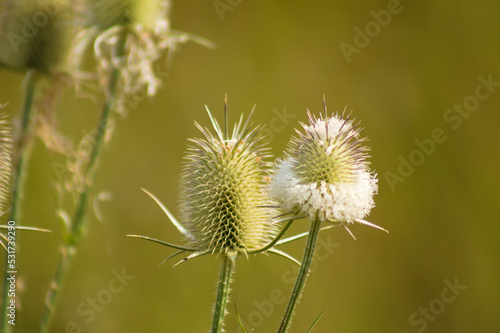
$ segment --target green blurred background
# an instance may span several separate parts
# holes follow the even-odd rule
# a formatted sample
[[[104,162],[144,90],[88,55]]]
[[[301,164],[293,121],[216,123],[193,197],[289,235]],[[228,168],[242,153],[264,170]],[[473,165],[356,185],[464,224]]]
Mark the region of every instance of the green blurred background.
[[[172,210],[176,207],[178,178],[188,138],[200,135],[193,122],[209,125],[204,104],[221,120],[225,92],[228,96],[228,107],[233,121],[256,105],[255,122],[268,125],[273,155],[280,156],[299,121],[306,121],[306,108],[317,114],[322,110],[323,93],[330,111],[348,109],[361,122],[372,149],[372,166],[379,174],[379,193],[368,220],[389,229],[389,234],[358,225],[352,227],[357,242],[339,227],[320,235],[330,252],[320,249],[314,272],[310,276],[290,332],[305,332],[320,312],[326,309],[314,332],[498,332],[500,328],[500,228],[495,206],[499,198],[498,137],[500,90],[497,86],[456,130],[442,118],[447,110],[474,95],[481,76],[500,83],[500,7],[495,1],[402,1],[388,24],[373,31],[368,45],[346,59],[339,45],[344,42],[354,46],[355,26],[363,30],[375,13],[388,8],[388,1],[343,2],[339,1],[220,1],[233,8],[219,16],[212,1],[174,1],[171,16],[172,28],[204,36],[217,44],[215,51],[190,43],[180,46],[169,67],[163,57],[157,65],[164,83],[157,97],[130,104],[128,117],[117,120],[115,134],[102,159],[94,193],[109,192],[113,199],[98,203],[103,219],[100,223],[93,212],[89,214],[89,227],[62,294],[52,332],[64,332],[68,322],[75,322],[82,332],[205,332],[209,329],[219,262],[213,257],[200,258],[172,268],[174,260],[156,268],[173,250],[141,240],[124,237],[128,234],[143,234],[175,243],[184,241],[156,204],[140,190],[142,186],[158,196]],[[17,267],[24,286],[15,332],[34,332],[40,320],[46,290],[56,267],[61,240],[60,221],[56,218],[52,185],[56,177],[52,162],[61,158],[35,144],[26,185],[23,224],[51,229],[53,234],[21,233]],[[238,261],[226,328],[228,332],[237,332],[233,301],[250,332],[276,332],[292,286],[294,264],[279,257],[259,255]],[[58,123],[74,139],[94,129],[101,101],[76,100],[70,92],[59,103]],[[401,158],[418,157],[416,140],[426,141],[437,127],[447,136],[404,181],[389,185],[385,173],[397,173]],[[22,75],[4,70],[0,72],[0,103],[10,102],[4,110],[17,118],[22,104],[21,85]],[[114,273],[124,271],[135,278],[94,314],[95,318],[77,313],[77,308],[89,310],[89,298],[103,297]],[[304,244],[303,240],[282,248],[300,259]],[[448,282],[468,287],[454,294],[445,289]],[[295,223],[294,232],[308,229],[307,220]],[[418,312],[430,307],[427,317]],[[286,112],[289,118],[277,119]]]

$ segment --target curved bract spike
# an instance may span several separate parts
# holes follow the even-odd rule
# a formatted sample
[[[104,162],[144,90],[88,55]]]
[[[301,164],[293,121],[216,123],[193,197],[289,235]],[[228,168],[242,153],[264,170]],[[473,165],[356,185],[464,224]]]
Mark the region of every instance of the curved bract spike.
[[[179,30],[171,29],[170,32],[171,34],[170,39],[178,43],[184,43],[188,41],[191,41],[195,43],[208,48],[213,49],[217,48],[217,45],[213,42],[208,39],[205,38],[197,35]],[[171,40],[170,42],[166,41],[172,45],[173,44]]]
[[[151,197],[160,207],[168,217],[177,229],[185,236],[189,238],[191,238],[191,234],[184,228],[170,212],[162,203],[158,198],[148,191],[146,189],[142,188],[142,192],[143,191]]]
[[[356,222],[372,227],[376,229],[378,229],[387,233],[390,233],[387,230],[377,225],[365,220],[361,219],[357,219]]]
[[[247,333],[246,328],[245,330],[244,324],[243,324],[239,315],[236,307],[236,303],[234,303],[234,309],[237,321],[240,329],[241,329],[242,333]]]
[[[310,333],[313,329],[322,316],[326,310],[326,308],[323,309],[323,310],[318,316],[312,324],[311,327],[304,333]]]
[[[173,254],[169,256],[165,259],[159,264],[157,265],[157,269],[158,268],[162,265],[167,261],[172,258],[182,253],[187,252],[183,250],[180,250],[178,251]]]
[[[306,232],[289,237],[282,239],[276,243],[278,244],[276,245],[280,245],[288,243],[305,237],[309,234],[309,230],[308,232]],[[319,230],[324,230],[329,229],[334,227],[334,225],[330,225],[322,228]]]
[[[273,248],[273,249],[268,250],[268,252],[281,256],[288,259],[297,264],[300,266],[301,264],[298,260],[294,258],[290,255],[284,252]]]
[[[15,229],[18,230],[34,231],[47,232],[52,232],[52,230],[45,229],[41,228],[34,227],[20,226],[15,226]],[[10,226],[4,225],[0,225],[0,229],[8,229],[9,227]]]
[[[280,239],[285,233],[291,225],[293,223],[294,219],[292,218],[282,219],[284,220],[288,220],[287,224],[285,226],[275,238],[268,244],[262,248],[254,251],[249,252],[249,254],[260,253],[258,252],[263,252],[270,249],[276,244],[278,243]]]
[[[166,260],[168,260],[178,255],[184,253],[182,252],[187,252],[185,251],[182,250],[178,251],[167,257]]]
[[[198,249],[173,244],[166,242],[153,238],[145,236],[139,235],[134,235],[130,234],[125,236],[130,237],[143,239],[156,243],[170,247],[176,249],[184,251],[194,252]]]
[[[277,224],[291,220],[296,220],[300,219],[305,218],[308,216],[306,215],[300,215],[296,214],[292,216],[289,216],[273,221],[273,224]],[[288,215],[290,214],[286,213],[284,214],[282,214],[275,217],[276,218]]]
[[[355,241],[357,240],[353,233],[351,231],[347,226],[346,224],[342,223],[342,225],[351,236]]]
[[[211,253],[211,251],[207,250],[203,251],[199,251],[195,252],[192,254],[184,258],[180,261],[176,263],[173,267],[177,267],[176,266],[189,260],[195,258]]]

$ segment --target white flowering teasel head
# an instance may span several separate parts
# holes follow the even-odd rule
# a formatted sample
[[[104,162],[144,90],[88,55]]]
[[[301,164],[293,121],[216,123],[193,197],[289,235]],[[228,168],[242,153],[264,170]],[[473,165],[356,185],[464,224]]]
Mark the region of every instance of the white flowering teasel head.
[[[282,210],[291,213],[302,213],[316,220],[341,223],[347,229],[346,224],[357,222],[379,228],[368,221],[363,220],[374,206],[373,196],[377,193],[377,175],[369,170],[369,164],[366,160],[368,148],[362,144],[365,139],[360,137],[359,130],[348,117],[343,120],[339,114],[328,115],[325,105],[325,116],[315,117],[308,111],[309,125],[302,124],[303,132],[297,130],[297,135],[291,139],[286,151],[286,157],[276,163],[271,183],[271,196],[280,203]]]

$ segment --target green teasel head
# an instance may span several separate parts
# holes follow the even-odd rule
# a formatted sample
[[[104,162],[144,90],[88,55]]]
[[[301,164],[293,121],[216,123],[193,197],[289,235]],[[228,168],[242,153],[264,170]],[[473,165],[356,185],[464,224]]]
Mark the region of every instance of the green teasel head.
[[[208,129],[196,124],[205,137],[190,139],[191,143],[186,156],[180,181],[180,201],[179,205],[180,217],[179,222],[185,229],[191,245],[199,251],[230,254],[247,253],[260,249],[276,236],[277,230],[271,219],[278,214],[267,192],[270,169],[270,165],[266,160],[270,157],[259,133],[259,127],[249,128],[248,119],[244,124],[243,115],[233,129],[232,136],[228,134],[227,121],[224,132],[206,108],[215,131],[215,135]]]
[[[0,18],[0,66],[19,71],[34,70],[47,74],[63,70],[66,65],[71,46],[71,37],[72,31],[70,2],[66,0],[7,0],[1,5]]]

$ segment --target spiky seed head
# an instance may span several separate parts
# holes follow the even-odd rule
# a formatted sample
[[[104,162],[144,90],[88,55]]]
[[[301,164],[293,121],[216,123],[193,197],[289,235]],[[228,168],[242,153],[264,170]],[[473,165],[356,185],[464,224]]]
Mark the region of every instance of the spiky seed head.
[[[7,0],[1,6],[0,13],[0,66],[4,66],[12,70],[23,71],[33,69],[43,73],[50,73],[63,70],[70,50],[71,27],[70,23],[71,13],[68,0]]]
[[[286,157],[276,163],[275,170],[271,183],[271,196],[281,203],[283,209],[287,211],[300,211],[308,214],[311,218],[323,221],[340,222],[354,222],[366,216],[374,205],[373,196],[377,191],[377,182],[376,175],[370,172],[366,158],[368,149],[361,143],[365,140],[360,138],[359,131],[349,119],[343,120],[338,114],[317,118],[308,113],[310,125],[302,124],[304,132],[297,131],[298,135],[292,138],[286,151]]]
[[[276,235],[277,231],[271,220],[277,213],[266,191],[270,164],[265,160],[269,157],[258,133],[259,128],[248,129],[243,123],[243,115],[234,128],[230,138],[227,133],[223,133],[216,120],[211,117],[216,134],[212,134],[209,129],[196,125],[204,135],[204,138],[192,139],[186,156],[180,181],[180,222],[187,230],[193,246],[201,250],[227,254],[244,253],[262,248]]]

